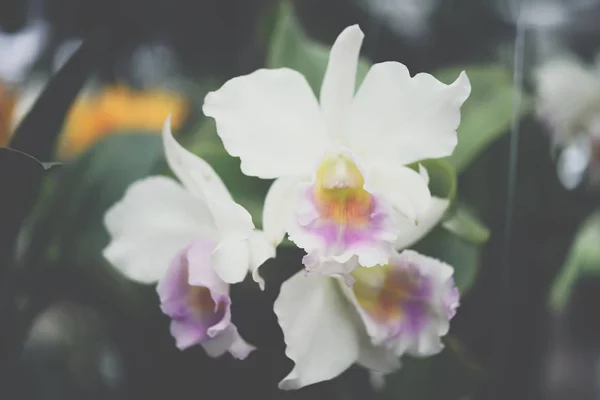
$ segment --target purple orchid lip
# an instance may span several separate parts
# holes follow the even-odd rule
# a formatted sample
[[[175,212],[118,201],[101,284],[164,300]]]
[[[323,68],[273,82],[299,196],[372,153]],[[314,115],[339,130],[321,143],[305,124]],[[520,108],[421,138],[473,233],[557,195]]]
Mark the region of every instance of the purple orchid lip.
[[[210,238],[200,238],[182,250],[173,260],[169,268],[157,286],[162,311],[171,318],[171,333],[174,338],[179,349],[184,350],[194,345],[199,344],[203,346],[209,355],[214,357],[219,356],[228,351],[238,358],[244,358],[252,351],[253,347],[244,342],[231,321],[231,299],[229,295],[229,285],[220,279],[212,267],[210,255],[215,246],[215,241]]]
[[[429,304],[432,300],[433,294],[431,281],[420,273],[417,267],[411,264],[398,268],[388,266],[375,268],[387,268],[381,287],[371,287],[358,277],[353,289],[359,304],[377,325],[386,325],[390,339],[404,333],[415,334],[421,331],[426,325],[429,311]]]
[[[296,224],[289,232],[290,239],[310,254],[317,254],[321,257],[330,257],[336,261],[343,263],[349,260],[353,255],[357,255],[363,264],[374,265],[387,262],[389,254],[396,239],[395,222],[391,208],[379,197],[360,188],[360,194],[356,196],[351,193],[347,193],[341,196],[335,195],[333,200],[326,198],[319,198],[316,187],[313,183],[300,185]]]
[[[356,280],[352,289],[352,295],[362,317],[366,324],[374,343],[394,345],[398,340],[415,340],[430,331],[432,326],[447,326],[449,320],[455,316],[459,301],[459,293],[454,284],[451,267],[440,262],[412,251],[406,250],[402,254],[393,256],[388,265],[370,268],[359,268],[353,271],[352,275]],[[442,332],[445,328],[440,328],[433,330]]]

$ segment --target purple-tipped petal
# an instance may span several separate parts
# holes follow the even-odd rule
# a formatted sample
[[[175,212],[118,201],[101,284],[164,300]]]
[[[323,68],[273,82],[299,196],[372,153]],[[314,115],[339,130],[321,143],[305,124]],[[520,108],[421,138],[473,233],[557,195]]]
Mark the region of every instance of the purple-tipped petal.
[[[347,264],[353,257],[357,258],[361,265],[370,266],[387,263],[397,237],[397,230],[394,212],[382,198],[363,190],[361,194],[363,198],[355,201],[335,202],[329,204],[317,198],[314,185],[300,184],[302,188],[297,203],[297,219],[289,231],[289,238],[313,257],[324,259],[340,264]],[[343,209],[334,211],[335,217],[327,216],[336,207]],[[347,215],[347,218],[338,218],[342,215]]]
[[[370,268],[361,268],[354,270],[353,275],[356,281],[352,289],[343,288],[356,307],[374,344],[391,349],[399,356],[407,352],[415,355],[424,356],[435,354],[443,348],[440,338],[448,332],[450,319],[455,315],[459,300],[459,294],[452,279],[453,269],[448,265],[410,250],[392,256],[388,265]]]
[[[240,338],[236,328],[231,322],[231,300],[229,296],[229,285],[222,281],[213,269],[211,255],[215,247],[215,242],[212,238],[206,237],[197,240],[180,252],[173,260],[167,272],[159,283],[157,288],[163,312],[172,318],[171,327],[171,333],[175,339],[177,347],[182,350],[200,343],[210,357],[217,357],[229,351],[238,359],[240,354],[245,358],[244,351],[251,352],[249,348],[243,349],[240,345]]]

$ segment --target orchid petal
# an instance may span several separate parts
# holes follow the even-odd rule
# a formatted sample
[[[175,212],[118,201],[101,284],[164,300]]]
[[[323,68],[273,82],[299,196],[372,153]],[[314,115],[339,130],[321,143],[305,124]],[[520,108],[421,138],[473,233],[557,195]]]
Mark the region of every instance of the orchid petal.
[[[249,271],[250,261],[250,251],[248,245],[249,233],[235,232],[224,237],[213,251],[211,256],[214,270],[222,280],[230,284],[242,282]]]
[[[275,246],[269,241],[264,232],[260,231],[253,231],[248,240],[248,244],[250,253],[250,269],[254,281],[258,283],[262,291],[265,287],[265,282],[259,274],[258,270],[267,260],[276,256]]]
[[[469,95],[471,90],[469,80],[464,72],[450,85],[444,84],[429,74],[421,73],[411,77],[408,70],[403,64],[396,62],[384,62],[373,66],[367,75],[353,102],[351,116],[347,132],[346,140],[351,148],[359,150],[370,158],[380,160],[384,159],[393,160],[405,165],[425,159],[449,156],[453,151],[457,143],[456,130],[460,122],[460,108]]]
[[[219,90],[210,93],[206,96],[203,108],[205,114],[215,119],[218,133],[228,153],[241,159],[241,169],[246,175],[269,179],[290,175],[308,175],[324,154],[328,141],[318,104],[304,76],[295,71],[283,68],[272,70],[262,69],[248,75],[234,78],[225,83]]]
[[[450,205],[450,200],[436,197],[432,197],[428,208],[423,214],[416,225],[411,222],[407,219],[399,219],[399,232],[396,243],[396,249],[401,250],[407,248],[416,243],[433,229],[439,223]]]
[[[382,168],[372,175],[370,185],[373,191],[379,194],[389,202],[394,209],[407,219],[409,223],[417,224],[429,208],[431,199],[431,194],[423,175],[407,167],[397,165],[392,168]]]
[[[157,281],[164,275],[173,257],[199,235],[214,233],[215,229],[209,209],[173,180],[165,177],[154,176],[136,182],[128,188],[122,200],[111,207],[106,213],[104,222],[111,239],[103,254],[118,270],[131,279],[144,283],[152,283]]]
[[[171,131],[171,116],[169,116],[164,123],[162,135],[166,158],[169,166],[173,172],[188,190],[198,196],[202,196],[207,191],[214,193],[217,197],[231,200],[231,196],[221,179],[211,166],[206,161],[190,152],[177,142]]]
[[[296,177],[284,177],[275,180],[266,195],[263,211],[263,229],[265,234],[275,247],[279,245],[284,238],[287,230],[293,222],[293,218],[295,213],[296,200],[298,189],[298,185],[302,182],[302,178]]]
[[[364,36],[358,25],[353,25],[345,29],[338,37],[332,47],[330,52],[328,64],[323,81],[320,94],[320,101],[321,109],[329,130],[334,136],[340,136],[345,128],[344,124],[347,119],[355,92],[355,84],[360,50]]]
[[[280,382],[279,387],[284,390],[297,389],[312,384],[334,378],[351,366],[359,358],[360,344],[360,329],[356,318],[345,299],[337,287],[338,282],[334,279],[316,274],[307,275],[303,272],[299,272],[286,281],[281,287],[280,293],[274,305],[274,309],[283,332],[287,347],[286,354],[295,364],[293,370]]]

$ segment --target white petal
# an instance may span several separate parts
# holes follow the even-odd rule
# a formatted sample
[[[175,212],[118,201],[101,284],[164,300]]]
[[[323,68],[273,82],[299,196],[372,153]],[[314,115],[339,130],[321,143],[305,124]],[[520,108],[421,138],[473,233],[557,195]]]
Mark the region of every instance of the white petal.
[[[299,272],[282,284],[279,296],[275,302],[274,309],[283,332],[286,344],[286,354],[295,364],[293,370],[280,382],[279,387],[285,390],[296,389],[319,382],[331,379],[339,375],[352,365],[358,359],[359,353],[360,333],[355,318],[345,298],[338,289],[339,284],[335,279],[315,274],[307,275],[303,272]]]
[[[263,211],[263,229],[268,239],[276,246],[280,244],[284,237],[290,225],[295,214],[295,207],[298,185],[303,179],[293,176],[276,179],[271,186],[266,196]]]
[[[202,341],[201,345],[209,356],[214,358],[222,355],[228,351],[237,359],[243,360],[256,348],[245,341],[240,335],[234,325],[230,325],[224,332],[214,338]]]
[[[450,318],[447,314],[446,303],[448,296],[454,285],[452,280],[453,268],[449,265],[436,259],[421,254],[411,250],[405,250],[399,254],[399,258],[418,267],[423,275],[428,276],[432,283],[433,287],[434,299],[430,305],[430,314],[428,323],[425,329],[416,336],[407,335],[404,337],[399,337],[398,341],[395,345],[396,349],[396,354],[400,354],[405,351],[414,356],[427,357],[438,353],[443,350],[444,346],[440,338],[448,333],[450,326]]]
[[[364,36],[358,25],[353,25],[345,29],[338,37],[333,45],[329,56],[329,60],[320,93],[320,101],[322,113],[329,130],[333,135],[338,136],[343,132],[345,123],[354,96],[356,76],[360,50]]]
[[[383,346],[374,346],[367,341],[364,341],[362,345],[358,363],[364,367],[378,373],[385,374],[392,372],[400,368],[401,364],[397,355],[392,352],[387,348]]]
[[[256,230],[258,231],[253,231],[248,240],[248,244],[250,253],[250,269],[254,281],[258,283],[261,289],[264,290],[265,284],[258,271],[259,267],[267,261],[267,260],[276,256],[275,246],[269,241],[264,232]]]
[[[214,216],[217,227],[222,235],[227,235],[234,231],[243,233],[249,235],[254,228],[255,227],[250,214],[244,207],[232,200],[219,198],[208,192],[204,193],[210,208]]]
[[[412,223],[407,219],[399,219],[399,224],[400,224],[398,237],[396,243],[396,249],[401,250],[409,247],[417,242],[433,229],[441,220],[450,204],[450,200],[436,197],[432,197],[430,203],[429,207],[418,221],[416,225]]]
[[[221,279],[227,283],[231,284],[243,281],[249,270],[250,262],[250,251],[248,247],[248,241],[249,237],[246,233],[235,232],[221,239],[212,254],[213,267]]]
[[[591,160],[592,152],[591,150],[590,139],[586,137],[581,137],[575,139],[564,148],[557,161],[557,173],[560,181],[565,188],[569,190],[573,190],[580,184],[584,177],[586,171]]]
[[[579,60],[570,57],[550,60],[544,63],[533,71],[533,76],[536,86],[537,99],[535,103],[537,116],[545,121],[554,134],[554,140],[561,144],[566,140],[575,135],[588,117],[587,112],[589,105],[600,103],[600,83],[597,70],[586,66]]]
[[[417,224],[427,211],[431,200],[431,195],[426,181],[423,176],[410,168],[396,165],[388,168],[379,168],[376,173],[371,174],[371,179],[369,183],[369,189],[383,196],[392,206],[397,211],[405,217],[411,224]]]
[[[427,170],[423,165],[419,163],[418,166],[418,171],[419,173],[422,177],[427,185],[429,184],[430,178]]]
[[[156,282],[163,276],[174,256],[198,236],[204,234],[214,235],[215,231],[210,212],[206,205],[199,201],[172,179],[155,176],[135,182],[128,189],[122,199],[107,211],[104,222],[111,238],[109,245],[105,248],[103,254],[114,266],[131,279],[145,283]]]
[[[248,75],[234,78],[225,83],[219,90],[210,93],[206,96],[203,108],[204,113],[216,120],[217,130],[228,152],[233,156],[240,157],[242,171],[247,175],[268,179],[289,175],[309,175],[324,154],[328,140],[321,117],[318,103],[305,78],[298,72],[286,68],[273,70],[262,69]]]
[[[196,195],[202,196],[204,192],[208,190],[212,192],[217,196],[226,199],[231,199],[229,192],[220,178],[211,166],[205,161],[187,150],[177,142],[171,131],[171,117],[170,115],[164,123],[162,135],[166,158],[170,168],[187,189]]]
[[[417,357],[429,357],[437,354],[443,350],[444,346],[439,333],[439,327],[437,324],[431,323],[418,337],[413,340],[411,345],[406,351],[411,355]]]
[[[402,64],[395,62],[386,62],[373,66],[367,75],[353,102],[347,138],[348,145],[373,159],[391,159],[406,165],[423,159],[445,157],[452,153],[457,143],[456,130],[460,122],[460,108],[470,93],[470,83],[464,71],[451,85],[445,85],[429,74],[421,73],[411,78],[408,69]]]
[[[49,25],[41,21],[33,23],[23,29],[15,33],[0,33],[0,52],[2,55],[2,60],[0,63],[0,80],[5,83],[17,84],[24,80],[25,74],[28,73],[31,66],[38,58],[45,47],[49,33]]]

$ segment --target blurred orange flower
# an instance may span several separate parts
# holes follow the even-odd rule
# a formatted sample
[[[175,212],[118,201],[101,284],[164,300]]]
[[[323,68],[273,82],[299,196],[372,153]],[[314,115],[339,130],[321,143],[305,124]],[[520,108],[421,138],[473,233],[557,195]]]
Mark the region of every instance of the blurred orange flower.
[[[11,135],[11,128],[12,120],[16,102],[16,97],[15,93],[0,83],[0,146],[7,146]]]
[[[64,159],[70,158],[89,148],[105,136],[118,132],[155,132],[159,134],[168,115],[172,114],[172,124],[174,128],[180,127],[188,113],[188,101],[183,97],[176,94],[158,90],[136,91],[121,85],[107,87],[99,93],[82,98],[75,103],[69,112],[65,126],[59,142],[58,151],[59,158]]]

